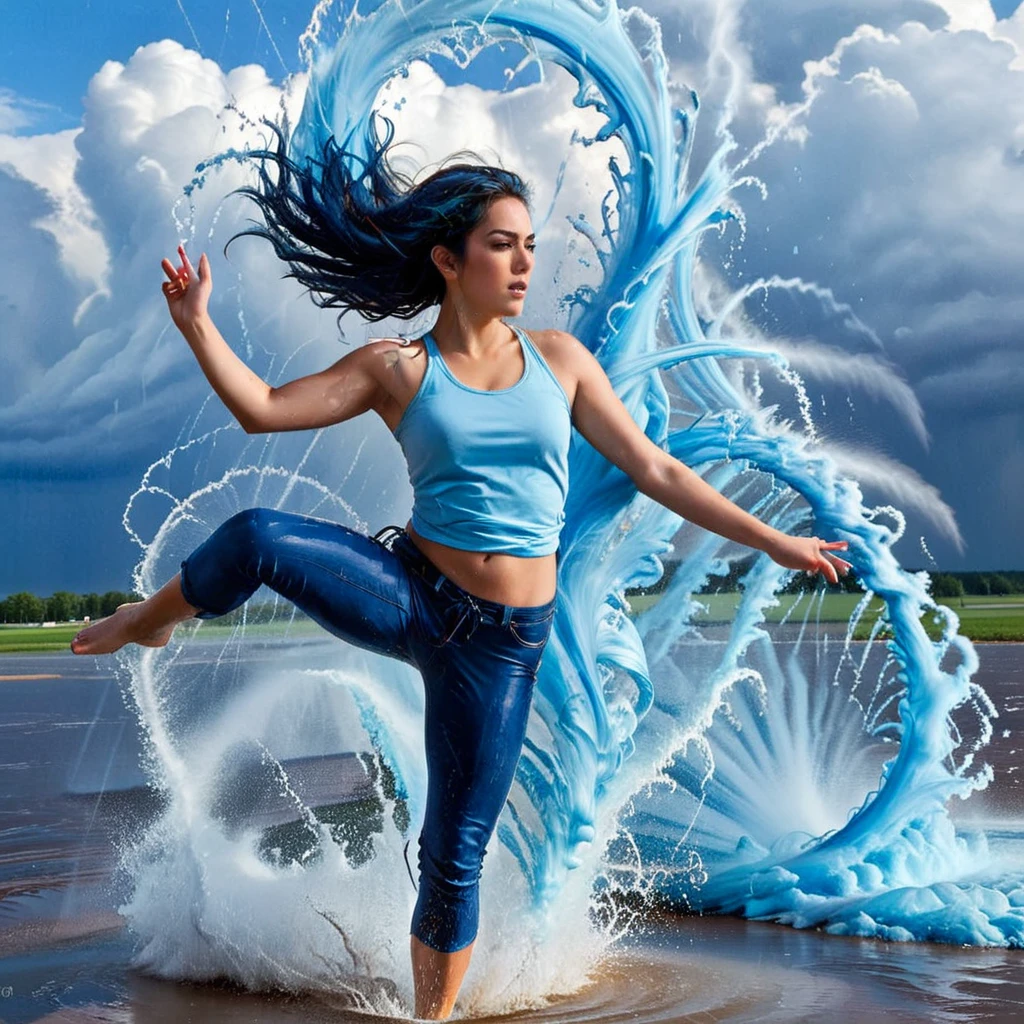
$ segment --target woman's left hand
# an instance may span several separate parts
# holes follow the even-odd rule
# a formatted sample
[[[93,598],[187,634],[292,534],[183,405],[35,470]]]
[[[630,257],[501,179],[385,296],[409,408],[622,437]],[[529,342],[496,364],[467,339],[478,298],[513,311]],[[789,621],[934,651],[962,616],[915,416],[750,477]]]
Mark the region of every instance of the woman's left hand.
[[[774,561],[786,568],[805,571],[812,575],[822,572],[830,583],[837,583],[840,575],[845,576],[853,565],[828,552],[835,550],[847,550],[848,541],[838,541],[826,542],[816,537],[795,537],[779,532],[769,547],[764,550]]]

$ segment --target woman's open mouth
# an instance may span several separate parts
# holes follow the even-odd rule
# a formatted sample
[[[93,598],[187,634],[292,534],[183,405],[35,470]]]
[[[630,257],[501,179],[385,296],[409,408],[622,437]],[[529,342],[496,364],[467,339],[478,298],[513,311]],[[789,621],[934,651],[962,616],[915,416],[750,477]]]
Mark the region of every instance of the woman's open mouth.
[[[518,284],[510,286],[509,291],[514,295],[518,297],[524,297],[527,289],[526,285]]]

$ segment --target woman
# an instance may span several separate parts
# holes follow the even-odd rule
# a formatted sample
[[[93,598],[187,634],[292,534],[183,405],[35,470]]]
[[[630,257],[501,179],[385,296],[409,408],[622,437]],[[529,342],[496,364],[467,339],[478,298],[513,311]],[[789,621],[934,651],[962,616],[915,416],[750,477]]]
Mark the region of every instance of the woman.
[[[181,563],[181,571],[154,595],[84,629],[71,643],[75,654],[106,654],[129,642],[162,647],[180,620],[221,616],[241,604],[263,583],[283,595],[336,636],[417,666],[424,680],[428,790],[419,848],[420,885],[410,936],[417,1018],[444,1019],[450,1014],[470,959],[478,924],[478,883],[484,851],[511,786],[527,724],[532,691],[555,611],[557,546],[563,519],[571,426],[630,477],[641,491],[693,522],[763,551],[783,566],[837,579],[850,565],[830,552],[848,545],[785,535],[749,515],[648,439],[615,394],[600,364],[577,339],[560,330],[524,331],[503,322],[520,315],[535,261],[528,188],[518,176],[499,168],[457,163],[405,189],[384,160],[387,142],[357,180],[331,141],[318,178],[290,162],[279,132],[279,151],[254,154],[278,162],[276,184],[261,170],[262,190],[242,189],[262,206],[268,226],[247,231],[270,238],[297,277],[327,304],[358,310],[367,318],[410,317],[439,303],[435,326],[416,341],[375,340],[318,373],[271,388],[235,356],[206,313],[213,280],[205,253],[195,270],[181,246],[179,266],[163,259],[168,309],[220,398],[248,433],[319,428],[374,410],[395,434],[407,459],[414,492],[413,516],[403,529],[389,526],[372,538],[331,522],[270,509],[250,509],[233,516]]]

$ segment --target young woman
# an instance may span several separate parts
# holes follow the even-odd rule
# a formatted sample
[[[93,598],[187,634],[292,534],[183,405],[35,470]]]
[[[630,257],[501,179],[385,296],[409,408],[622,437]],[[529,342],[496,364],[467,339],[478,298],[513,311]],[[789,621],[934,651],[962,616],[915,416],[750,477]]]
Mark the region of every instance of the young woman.
[[[779,533],[738,507],[648,439],[619,400],[597,359],[576,338],[558,329],[527,332],[504,322],[521,314],[535,261],[528,189],[518,176],[499,168],[457,163],[404,190],[380,154],[358,181],[330,147],[318,179],[289,162],[279,138],[278,167],[276,184],[260,171],[263,190],[245,189],[263,208],[268,227],[246,231],[269,237],[297,276],[328,304],[358,310],[369,320],[410,316],[440,304],[434,327],[415,341],[377,340],[359,348],[321,372],[271,388],[236,357],[207,315],[213,277],[205,253],[195,270],[181,246],[179,265],[163,260],[168,308],[217,394],[248,433],[319,428],[374,411],[395,434],[407,459],[415,500],[406,527],[389,526],[371,538],[332,522],[266,508],[247,509],[230,518],[181,563],[181,572],[145,601],[127,605],[80,632],[70,645],[76,654],[110,653],[129,642],[162,647],[179,621],[220,616],[241,605],[262,583],[280,593],[339,638],[416,665],[424,680],[428,790],[419,848],[420,885],[410,934],[417,1018],[445,1019],[452,1010],[477,936],[479,879],[484,852],[512,783],[526,728],[532,691],[555,611],[557,551],[567,487],[567,458],[572,426],[634,481],[641,491],[693,522],[769,554],[780,565],[837,579],[850,565],[830,552],[848,545]]]

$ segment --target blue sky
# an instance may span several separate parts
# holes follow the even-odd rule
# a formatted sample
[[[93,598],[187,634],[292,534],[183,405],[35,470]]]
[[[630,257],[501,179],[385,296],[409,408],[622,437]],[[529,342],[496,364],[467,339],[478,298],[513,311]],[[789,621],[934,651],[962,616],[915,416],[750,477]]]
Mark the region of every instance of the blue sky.
[[[96,0],[53,0],[45,5],[14,5],[4,12],[4,32],[0,44],[0,88],[10,89],[31,102],[31,123],[18,131],[49,132],[80,126],[83,111],[82,98],[89,80],[105,59],[126,61],[137,47],[164,38],[173,39],[228,68],[247,63],[259,63],[275,81],[301,70],[297,41],[308,20],[313,4],[308,0],[220,0],[187,0],[161,2],[103,2]],[[445,80],[455,83],[470,78],[477,83],[491,85],[497,81],[499,59],[484,54],[469,75],[449,64],[445,69]]]
[[[227,66],[257,61],[275,78],[300,69],[294,39],[304,26],[310,3],[261,0],[262,20],[252,2],[210,3],[154,3],[59,0],[43,5],[12,5],[5,12],[5,29],[0,47],[3,57],[0,84],[39,104],[32,130],[49,131],[79,126],[83,112],[81,100],[88,82],[105,58],[126,61],[138,46],[163,38],[172,38]],[[280,37],[284,46],[279,60],[269,36]]]
[[[1024,182],[1024,14],[1017,3],[973,0],[691,0],[652,0],[642,5],[660,19],[674,76],[699,90],[705,112],[720,110],[727,92],[711,39],[726,52],[741,93],[733,127],[742,148],[754,146],[780,111],[794,115],[794,129],[766,150],[753,168],[769,189],[766,202],[741,194],[748,225],[741,258],[726,267],[727,248],[705,250],[717,281],[729,287],[772,275],[814,283],[814,289],[783,289],[747,312],[782,347],[806,340],[797,365],[818,401],[816,413],[834,442],[851,446],[850,466],[862,465],[868,501],[903,508],[909,525],[897,551],[905,565],[961,569],[1022,568],[1024,559],[1018,512],[1024,501],[1024,422],[1019,335],[1024,309]],[[174,198],[209,149],[195,142],[211,121],[180,98],[228,92],[271,114],[287,74],[300,70],[297,42],[313,4],[295,1],[59,3],[11,7],[0,43],[0,227],[13,242],[0,286],[0,332],[10,361],[0,383],[0,597],[14,591],[126,589],[141,549],[125,529],[123,511],[144,474],[194,424],[222,427],[224,418],[181,338],[168,332],[152,270],[176,239]],[[333,320],[277,284],[246,293],[244,330],[235,306],[225,307],[222,330],[260,373],[313,372],[338,356]],[[482,128],[457,141],[455,128],[432,129],[422,113],[397,118],[401,132],[422,129],[427,150],[483,138],[521,140],[532,131],[546,140],[517,154],[543,179],[568,141],[571,96],[553,81],[544,125],[526,107],[494,106],[478,91],[449,104],[423,80],[437,125],[477,117]],[[365,459],[351,469],[329,462],[317,471],[372,527],[401,520],[411,498],[405,480]],[[218,290],[238,294],[271,270],[247,239],[215,271]],[[434,61],[443,86],[499,84],[501,60],[492,52],[464,73]],[[343,424],[332,436],[333,451],[376,449],[390,440],[371,424]],[[157,528],[163,513],[150,493],[125,517],[131,529]],[[293,434],[274,440],[273,461],[295,466],[310,437]],[[948,508],[954,527],[922,509],[922,502]],[[576,170],[581,188],[604,156]],[[190,468],[195,482],[212,472],[205,462]],[[514,85],[538,81],[527,71]],[[798,111],[812,83],[814,99]]]

